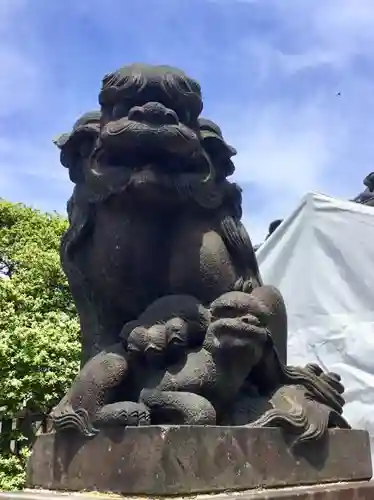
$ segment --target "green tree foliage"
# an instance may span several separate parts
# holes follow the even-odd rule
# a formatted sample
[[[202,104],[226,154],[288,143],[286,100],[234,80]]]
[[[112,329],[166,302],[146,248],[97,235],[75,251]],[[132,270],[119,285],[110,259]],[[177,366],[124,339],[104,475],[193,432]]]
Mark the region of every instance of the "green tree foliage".
[[[0,200],[0,416],[0,420],[37,412],[47,412],[64,394],[78,370],[80,350],[78,319],[68,287],[66,278],[61,269],[59,254],[60,239],[67,226],[67,220],[56,214],[45,214],[22,205]],[[0,489],[21,487],[24,475],[24,450],[18,458],[4,451],[0,455]]]

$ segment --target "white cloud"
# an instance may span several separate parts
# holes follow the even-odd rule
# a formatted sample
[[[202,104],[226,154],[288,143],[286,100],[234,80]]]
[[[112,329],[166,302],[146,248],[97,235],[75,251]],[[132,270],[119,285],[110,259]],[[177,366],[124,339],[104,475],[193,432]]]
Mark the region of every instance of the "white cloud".
[[[52,142],[42,146],[26,141],[16,141],[0,138],[0,183],[2,190],[2,195],[11,201],[24,203],[27,205],[47,211],[55,210],[61,213],[65,213],[66,201],[72,192],[72,186],[69,180],[67,171],[59,163],[59,154]]]
[[[225,134],[238,150],[236,179],[245,186],[244,196],[247,202],[244,220],[250,231],[254,241],[261,241],[266,234],[268,225],[273,219],[287,216],[307,191],[315,190],[342,197],[355,195],[360,187],[363,176],[367,173],[371,142],[368,131],[372,129],[371,119],[374,108],[372,93],[372,65],[367,73],[359,73],[355,65],[358,56],[373,61],[374,23],[374,2],[370,0],[236,0],[248,4],[248,9],[262,9],[266,18],[272,20],[276,33],[269,36],[249,35],[239,43],[256,71],[261,86],[272,82],[275,89],[279,76],[289,84],[288,91],[295,86],[299,73],[323,68],[329,72],[326,82],[330,81],[330,88],[325,82],[321,71],[319,86],[293,100],[280,93],[274,98],[240,111],[236,118],[222,123]],[[251,199],[251,189],[257,189],[262,193],[261,204]],[[356,186],[347,183],[349,169],[356,172]],[[337,91],[342,91],[342,100],[335,99]],[[229,1],[221,0],[218,4],[227,5]]]
[[[235,180],[244,187],[244,220],[254,242],[262,241],[272,220],[285,217],[290,214],[304,195],[311,191],[319,191],[330,195],[345,196],[341,184],[335,178],[331,182],[331,175],[336,165],[336,159],[341,155],[342,145],[349,142],[349,125],[328,101],[335,100],[335,94],[327,97],[322,94],[315,94],[297,106],[294,102],[280,99],[263,105],[257,105],[240,114],[237,120],[224,123],[225,138],[238,149],[238,154],[234,159],[236,167]],[[253,191],[262,194],[253,199]]]
[[[8,29],[10,23],[14,23],[17,19],[20,12],[25,6],[27,4],[27,0],[2,0],[0,3],[0,33]]]
[[[319,6],[312,17],[313,28],[323,43],[330,47],[346,61],[351,57],[359,54],[372,52],[371,46],[374,39],[373,22],[374,24],[374,3],[370,0],[355,0],[354,2],[350,0],[331,0],[328,2],[316,2]]]
[[[275,71],[281,70],[287,73],[292,73],[310,68],[326,65],[336,69],[343,70],[358,54],[373,58],[372,46],[374,41],[374,2],[370,0],[250,0],[216,0],[216,3],[227,7],[229,3],[248,4],[248,9],[264,10],[265,17],[272,20],[276,34],[283,33],[292,43],[287,45],[287,49],[281,48],[277,36],[268,36],[260,37],[249,34],[241,43],[245,48],[248,54],[256,63],[260,76],[266,76]]]
[[[40,96],[41,82],[41,74],[36,64],[13,47],[6,44],[2,44],[0,35],[0,118],[3,118],[20,110],[24,110],[29,107],[33,107]]]
[[[242,135],[235,137],[239,152],[236,162],[238,179],[242,182],[254,182],[263,186],[270,191],[286,191],[292,193],[299,193],[309,188],[317,187],[318,183],[331,162],[333,154],[333,135],[340,135],[345,131],[337,129],[332,131],[328,118],[323,110],[310,104],[300,109],[292,109],[288,106],[276,105],[267,107],[259,112],[257,116],[252,115],[248,118],[246,128],[241,125]]]
[[[4,118],[10,114],[34,105],[40,94],[42,88],[43,76],[39,62],[34,59],[30,53],[29,49],[32,44],[33,33],[27,21],[27,8],[30,3],[26,0],[1,0],[0,7],[0,117]]]
[[[341,68],[350,62],[355,56],[365,54],[372,56],[372,51],[371,47],[374,40],[374,2],[370,0],[301,0],[258,0],[257,4],[267,5],[275,10],[276,18],[284,31],[288,30],[294,37],[294,43],[288,57],[295,62],[299,61],[300,68],[305,66],[303,58],[316,65],[326,63]]]
[[[51,142],[52,132],[46,131],[43,141],[37,142],[35,138],[36,131],[32,119],[16,121],[19,114],[24,117],[29,113],[32,118],[39,106],[45,106],[46,98],[46,87],[44,77],[48,69],[43,66],[42,60],[32,48],[36,48],[34,26],[29,19],[29,8],[31,4],[28,0],[0,0],[0,118],[4,125],[0,124],[0,182],[2,195],[13,201],[19,201],[49,211],[53,208],[63,212],[65,208],[65,202],[71,190],[67,173],[59,164],[58,152]],[[15,137],[12,127],[18,127],[22,130],[24,138]],[[42,136],[44,131],[39,131]]]

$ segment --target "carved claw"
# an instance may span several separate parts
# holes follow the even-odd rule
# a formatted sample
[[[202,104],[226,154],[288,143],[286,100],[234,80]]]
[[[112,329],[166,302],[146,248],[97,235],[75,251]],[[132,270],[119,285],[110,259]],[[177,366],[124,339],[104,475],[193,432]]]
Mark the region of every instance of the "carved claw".
[[[88,413],[84,408],[79,408],[76,410],[66,408],[66,410],[57,415],[52,412],[50,418],[52,423],[52,427],[58,432],[69,430],[75,430],[79,432],[86,437],[93,437],[98,434],[99,430],[94,427],[91,423]]]
[[[94,421],[95,426],[99,428],[111,426],[147,426],[151,424],[150,411],[144,404],[127,401],[112,403],[104,406],[99,412]]]

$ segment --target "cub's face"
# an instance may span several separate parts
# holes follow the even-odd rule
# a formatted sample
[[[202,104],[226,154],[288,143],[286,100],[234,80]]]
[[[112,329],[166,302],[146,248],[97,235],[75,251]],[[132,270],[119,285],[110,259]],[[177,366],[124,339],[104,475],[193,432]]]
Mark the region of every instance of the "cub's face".
[[[137,326],[129,333],[127,340],[127,350],[132,356],[143,360],[148,363],[159,365],[164,363],[168,364],[172,364],[180,359],[186,351],[188,344],[188,327],[187,322],[180,318],[173,318],[162,324],[156,324],[149,327]]]
[[[164,361],[167,345],[167,339],[164,325],[160,325],[156,324],[148,328],[140,326],[134,328],[130,333],[127,340],[127,350],[132,356],[151,364],[159,365]]]
[[[167,341],[167,354],[169,363],[177,362],[186,352],[188,345],[188,325],[186,321],[181,318],[173,318],[166,322],[165,326]]]

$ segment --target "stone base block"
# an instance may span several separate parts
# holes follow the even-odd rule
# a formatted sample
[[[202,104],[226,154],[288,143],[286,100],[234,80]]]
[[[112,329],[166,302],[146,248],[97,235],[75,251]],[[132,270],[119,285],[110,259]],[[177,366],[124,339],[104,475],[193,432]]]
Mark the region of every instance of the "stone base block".
[[[221,492],[303,485],[369,480],[372,474],[369,438],[367,432],[358,430],[331,430],[323,441],[306,444],[294,449],[279,429],[267,428],[180,426],[152,426],[144,427],[115,428],[102,432],[93,438],[85,438],[75,432],[59,434],[52,433],[41,435],[37,438],[28,463],[28,487],[55,490],[108,492],[129,495],[178,495]]]

